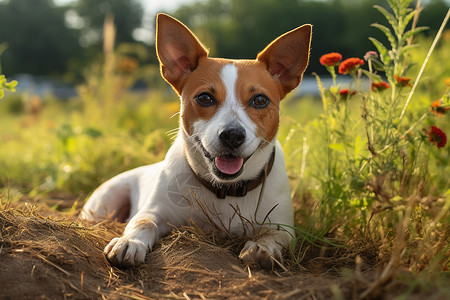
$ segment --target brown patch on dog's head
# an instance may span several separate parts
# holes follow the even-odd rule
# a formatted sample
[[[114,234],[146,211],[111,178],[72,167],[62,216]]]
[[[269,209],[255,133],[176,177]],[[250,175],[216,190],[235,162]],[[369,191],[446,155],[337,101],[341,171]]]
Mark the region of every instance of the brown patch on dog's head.
[[[184,127],[189,134],[192,134],[193,130],[192,126],[198,119],[207,120],[212,118],[221,104],[225,101],[226,95],[225,87],[220,78],[221,70],[230,60],[210,58],[202,58],[197,67],[189,76],[184,83],[181,95],[182,102],[181,113],[182,123]],[[208,93],[212,95],[217,102],[216,105],[212,105],[208,107],[204,107],[197,103],[197,96],[202,93]]]
[[[279,37],[271,43],[258,55],[256,60],[232,60],[212,58],[208,58],[208,52],[194,34],[186,26],[168,15],[158,14],[157,27],[156,47],[162,75],[166,80],[182,98],[182,106],[181,110],[182,124],[189,135],[193,132],[193,125],[198,119],[207,120],[211,119],[223,103],[230,92],[235,93],[237,100],[241,102],[250,118],[257,128],[257,136],[268,141],[273,140],[277,133],[279,121],[279,103],[285,96],[289,92],[299,84],[309,61],[309,52],[311,37],[311,25],[305,25],[291,31]],[[227,91],[221,77],[221,69],[228,64],[233,64],[238,70],[238,76],[235,86],[235,91]],[[269,104],[265,107],[257,107],[250,105],[252,98],[262,94],[270,100]],[[206,93],[214,97],[214,105],[203,106],[197,102],[197,97],[202,93]]]

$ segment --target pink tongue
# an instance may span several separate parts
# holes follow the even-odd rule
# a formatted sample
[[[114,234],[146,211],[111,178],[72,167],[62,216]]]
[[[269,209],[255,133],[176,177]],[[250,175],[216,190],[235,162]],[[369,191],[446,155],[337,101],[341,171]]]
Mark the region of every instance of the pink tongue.
[[[232,157],[216,157],[215,160],[216,167],[223,173],[230,175],[232,175],[238,172],[241,168],[243,164],[243,160],[242,158]]]

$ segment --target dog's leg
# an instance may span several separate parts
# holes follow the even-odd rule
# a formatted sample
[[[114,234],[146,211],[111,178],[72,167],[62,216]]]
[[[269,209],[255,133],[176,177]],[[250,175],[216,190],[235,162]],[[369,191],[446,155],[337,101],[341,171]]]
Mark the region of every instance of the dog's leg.
[[[85,204],[79,218],[88,221],[99,221],[108,218],[115,219],[121,222],[125,222],[133,213],[137,208],[137,203],[139,195],[138,182],[141,175],[148,167],[141,167],[120,174],[107,181],[97,188],[89,198]]]
[[[284,248],[288,247],[292,237],[291,233],[289,232],[266,226],[263,226],[259,228],[254,240],[248,241],[247,242],[241,251],[239,257],[245,262],[250,264],[253,263],[259,264],[262,268],[270,269],[274,267],[275,260],[281,263],[282,261],[282,252]]]
[[[144,262],[146,254],[151,251],[153,246],[156,242],[159,235],[159,232],[155,216],[147,211],[139,211],[130,221],[126,227],[123,236],[118,238],[114,238],[105,248],[104,252],[110,262],[116,265],[129,266],[135,266]]]

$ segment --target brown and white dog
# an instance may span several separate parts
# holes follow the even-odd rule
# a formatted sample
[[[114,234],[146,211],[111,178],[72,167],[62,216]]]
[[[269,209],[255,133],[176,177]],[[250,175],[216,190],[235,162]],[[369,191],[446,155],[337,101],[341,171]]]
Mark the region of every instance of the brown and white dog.
[[[208,57],[208,52],[190,30],[177,20],[167,15],[159,14],[157,18],[156,46],[162,75],[181,98],[180,124],[177,137],[163,161],[152,165],[142,167],[120,174],[101,185],[86,202],[81,217],[89,221],[97,221],[108,216],[128,222],[122,237],[114,238],[105,249],[106,256],[113,264],[132,266],[141,264],[158,239],[169,232],[173,226],[182,226],[192,221],[205,228],[218,228],[233,236],[246,235],[249,239],[240,253],[240,258],[249,263],[258,263],[266,268],[272,266],[275,259],[281,260],[283,247],[288,246],[293,236],[293,213],[289,183],[282,150],[276,139],[279,123],[279,104],[288,92],[297,87],[308,64],[311,34],[311,25],[304,25],[279,37],[270,44],[253,60],[233,60]]]

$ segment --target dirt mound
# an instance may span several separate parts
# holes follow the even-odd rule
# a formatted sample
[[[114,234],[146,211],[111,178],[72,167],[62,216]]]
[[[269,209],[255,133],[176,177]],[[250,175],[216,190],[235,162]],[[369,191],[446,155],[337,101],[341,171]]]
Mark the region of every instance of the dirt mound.
[[[236,256],[236,244],[208,240],[193,227],[177,230],[162,240],[158,247],[148,256],[145,264],[139,267],[124,269],[111,267],[102,252],[104,247],[112,237],[119,235],[124,225],[108,221],[90,228],[73,221],[45,218],[35,213],[24,213],[18,210],[8,209],[0,212],[1,245],[0,262],[2,269],[0,273],[0,282],[3,299],[68,298],[122,298],[126,296],[137,299],[166,297],[183,299],[192,298],[231,298],[235,299],[264,298],[271,296],[281,296],[287,298],[308,293],[308,289],[302,290],[302,286],[310,288],[315,284],[320,287],[326,279],[328,287],[334,280],[288,274],[279,275],[282,269],[269,274],[255,269],[246,268]],[[330,289],[324,289],[321,296],[330,295]]]
[[[104,286],[103,282],[109,277],[111,272],[109,264],[102,254],[102,249],[112,233],[107,232],[104,228],[90,229],[73,222],[47,219],[35,214],[28,216],[14,210],[0,211],[1,247],[0,264],[2,268],[0,275],[0,282],[9,288],[2,290],[2,297],[15,299],[19,296],[27,298],[32,298],[43,295],[52,298],[64,295],[68,296],[76,294],[88,297],[98,296],[95,291],[101,291]]]
[[[88,298],[101,299],[152,299],[159,298],[182,299],[325,299],[337,298],[348,299],[356,298],[377,281],[377,271],[344,278],[330,268],[324,269],[331,262],[321,263],[320,274],[314,274],[304,271],[316,269],[318,261],[325,260],[324,256],[318,256],[303,260],[306,268],[302,270],[297,267],[286,269],[279,268],[271,271],[264,271],[254,267],[247,267],[237,257],[243,241],[222,240],[214,235],[205,235],[194,227],[175,229],[169,236],[162,239],[154,251],[148,255],[145,264],[134,268],[117,268],[110,265],[103,254],[103,250],[109,240],[123,232],[124,224],[105,222],[92,226],[82,225],[74,216],[65,219],[45,218],[34,212],[3,207],[0,211],[0,282],[2,299],[63,299],[84,299]],[[387,282],[367,293],[368,298],[388,299],[406,287],[400,282]],[[61,215],[57,211],[53,211],[53,215]],[[338,259],[338,265],[342,266]]]

